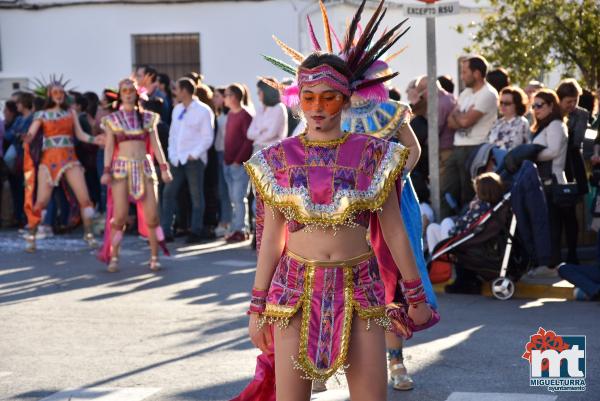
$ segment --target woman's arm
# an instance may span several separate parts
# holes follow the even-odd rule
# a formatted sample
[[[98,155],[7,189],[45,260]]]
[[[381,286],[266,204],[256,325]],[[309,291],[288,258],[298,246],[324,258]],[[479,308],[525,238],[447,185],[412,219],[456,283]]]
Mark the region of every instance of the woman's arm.
[[[282,214],[274,210],[266,204],[264,206],[264,227],[262,237],[262,245],[258,254],[257,268],[254,282],[253,297],[257,289],[260,294],[266,294],[269,287],[275,270],[285,246],[285,220]],[[253,344],[265,353],[271,352],[272,339],[270,329],[261,324],[261,316],[257,313],[251,312],[249,322],[249,334]],[[266,299],[262,298],[263,306]]]
[[[409,124],[404,124],[400,129],[398,133],[398,139],[402,145],[409,149],[410,152],[407,160],[405,166],[405,170],[412,171],[419,159],[421,154],[421,148],[416,136],[414,132]]]
[[[38,132],[40,128],[42,123],[40,119],[34,119],[27,132],[23,140],[26,143],[31,143],[35,136]]]
[[[110,170],[112,163],[114,148],[114,134],[112,130],[107,126],[106,126],[104,131],[106,136],[106,139],[104,151],[104,172],[108,167]]]
[[[274,271],[280,259],[285,246],[286,230],[285,219],[281,213],[273,209],[265,203],[264,206],[264,225],[260,251],[258,255],[257,268],[253,287],[265,290],[269,288]]]
[[[154,153],[154,156],[157,162],[162,165],[166,163],[166,159],[160,142],[158,136],[157,126],[155,125],[149,130],[150,140],[150,144]]]
[[[72,109],[71,112],[73,119],[74,127],[74,131],[76,136],[80,141],[90,143],[94,143],[94,137],[84,131],[82,128],[79,120],[79,116],[77,115],[76,111]]]
[[[566,127],[561,123],[556,123],[552,122],[545,128],[546,132],[547,142],[547,147],[538,154],[537,161],[549,161],[554,159],[558,157],[563,149],[565,151],[563,144],[567,139],[567,134]]]
[[[409,241],[400,211],[398,198],[395,190],[392,190],[378,215],[384,239],[390,250],[393,258],[400,271],[402,278],[409,281],[421,278],[416,266],[416,262]]]

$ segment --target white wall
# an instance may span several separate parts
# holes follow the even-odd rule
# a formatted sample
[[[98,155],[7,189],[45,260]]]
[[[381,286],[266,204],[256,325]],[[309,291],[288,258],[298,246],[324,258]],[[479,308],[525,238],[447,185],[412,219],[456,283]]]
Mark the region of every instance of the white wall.
[[[272,33],[293,47],[308,53],[304,14],[309,11],[318,34],[322,38],[322,24],[316,2],[304,0],[279,0],[263,2],[228,2],[162,5],[98,5],[79,7],[66,7],[37,11],[3,10],[0,14],[0,37],[2,49],[2,68],[0,78],[26,77],[31,78],[63,72],[78,89],[100,91],[103,87],[114,86],[121,79],[130,74],[132,62],[132,34],[177,33],[199,32],[200,36],[202,72],[210,84],[221,85],[240,80],[254,89],[257,75],[273,75],[279,77],[284,75],[261,58],[260,53],[288,59],[271,39]],[[407,51],[393,61],[392,67],[401,73],[394,83],[403,93],[409,80],[426,72],[425,19],[415,18],[408,22],[412,27],[408,34],[398,42],[397,49],[409,44]],[[438,19],[437,27],[438,51],[438,72],[453,75],[456,81],[456,61],[469,37],[455,33],[453,25],[479,19],[479,14],[474,13]],[[332,22],[339,34],[343,35],[344,26],[355,10],[354,6],[333,3],[330,8]],[[405,17],[401,9],[391,7],[384,23],[389,26]]]
[[[209,83],[219,85],[237,81],[246,82],[253,87],[259,74],[274,74],[278,71],[262,59],[259,53],[272,54],[279,52],[270,35],[276,31],[282,40],[297,43],[297,18],[293,3],[289,1],[271,1],[258,3],[244,2],[202,3],[183,5],[106,5],[60,8],[37,11],[3,10],[0,14],[0,37],[2,49],[2,68],[0,78],[25,77],[33,78],[63,72],[79,90],[92,90],[99,91],[106,86],[115,86],[118,81],[131,73],[132,57],[132,34],[174,33],[198,32],[200,36],[202,72]]]

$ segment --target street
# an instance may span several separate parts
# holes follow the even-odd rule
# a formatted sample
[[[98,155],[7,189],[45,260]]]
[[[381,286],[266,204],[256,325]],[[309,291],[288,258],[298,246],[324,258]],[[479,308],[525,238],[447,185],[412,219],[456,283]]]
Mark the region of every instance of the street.
[[[254,273],[255,257],[247,243],[228,245],[222,241],[192,246],[184,245],[181,240],[170,246],[173,256],[163,259],[164,270],[155,275],[143,264],[150,257],[146,243],[134,236],[125,237],[119,273],[109,275],[76,235],[62,236],[39,241],[39,251],[32,255],[21,252],[25,242],[18,239],[16,231],[1,231],[0,237],[0,400],[39,401],[95,400],[110,401],[142,401],[228,400],[238,394],[253,376],[256,351],[248,339],[246,310]],[[551,299],[498,301],[488,297],[439,294],[441,322],[429,330],[417,333],[406,345],[404,352],[407,367],[415,380],[415,389],[408,392],[389,391],[388,400],[425,401],[517,400],[522,401],[597,400],[599,395],[600,347],[596,337],[600,331],[599,304]],[[521,357],[530,338],[540,327],[564,335],[587,335],[587,390],[583,392],[553,392],[529,386],[529,363]],[[331,390],[315,396],[314,400],[345,400],[349,398],[344,383],[333,379],[328,384]]]

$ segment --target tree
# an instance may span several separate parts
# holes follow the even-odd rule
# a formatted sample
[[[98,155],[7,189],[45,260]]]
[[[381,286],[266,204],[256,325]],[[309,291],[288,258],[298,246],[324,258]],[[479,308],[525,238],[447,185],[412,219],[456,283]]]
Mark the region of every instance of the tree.
[[[470,24],[468,28],[476,31],[472,37],[474,44],[464,49],[468,52],[482,54],[493,64],[506,68],[511,74],[512,80],[524,85],[530,80],[539,78],[549,71],[560,65],[564,67],[566,73],[572,76],[577,71],[585,86],[593,90],[600,84],[600,0],[489,0],[493,12],[486,12],[482,24]],[[465,32],[465,26],[458,26],[457,31]]]

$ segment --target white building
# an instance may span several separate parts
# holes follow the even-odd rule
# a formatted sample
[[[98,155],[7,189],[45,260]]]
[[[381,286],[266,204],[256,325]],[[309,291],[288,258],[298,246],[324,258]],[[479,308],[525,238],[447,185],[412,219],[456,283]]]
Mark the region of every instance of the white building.
[[[14,90],[27,85],[34,78],[63,72],[78,90],[100,90],[106,87],[114,87],[119,80],[129,75],[136,64],[152,63],[160,70],[179,71],[200,70],[208,83],[215,85],[241,81],[254,89],[257,75],[283,77],[282,73],[263,60],[260,54],[268,54],[288,60],[271,38],[274,33],[286,43],[306,53],[310,51],[306,30],[306,14],[310,15],[318,35],[322,36],[322,24],[317,0],[225,1],[179,0],[0,0],[0,99],[5,99]],[[455,33],[454,25],[481,20],[481,8],[472,0],[460,0],[462,11],[460,15],[439,18],[437,24],[438,74],[450,74],[457,80],[457,60],[468,43],[468,36]],[[407,45],[408,49],[392,62],[392,67],[401,73],[393,83],[403,92],[410,79],[426,72],[425,19],[414,18],[409,21],[412,29],[398,42],[397,49]],[[353,0],[333,0],[327,2],[332,24],[340,36],[359,1]],[[384,23],[389,26],[405,18],[405,6],[418,1],[388,0],[389,10]],[[371,0],[364,21],[369,17],[377,2]]]

